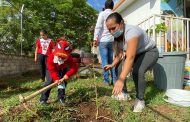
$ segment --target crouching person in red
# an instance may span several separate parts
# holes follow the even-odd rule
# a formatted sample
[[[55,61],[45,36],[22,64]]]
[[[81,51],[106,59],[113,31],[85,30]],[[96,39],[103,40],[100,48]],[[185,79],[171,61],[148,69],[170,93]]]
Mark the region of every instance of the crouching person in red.
[[[56,82],[59,84],[58,87],[58,101],[62,104],[64,104],[65,99],[65,95],[66,81],[70,77],[75,73],[77,72],[78,68],[78,64],[74,62],[72,58],[70,49],[69,44],[67,41],[59,41],[56,46],[54,52],[51,54],[50,55],[47,60],[47,68],[46,77],[47,81],[46,81],[44,86],[50,85],[51,83]],[[50,89],[41,94],[40,103],[42,104],[46,104],[50,93],[51,89]],[[69,68],[68,70],[68,65],[70,65]]]

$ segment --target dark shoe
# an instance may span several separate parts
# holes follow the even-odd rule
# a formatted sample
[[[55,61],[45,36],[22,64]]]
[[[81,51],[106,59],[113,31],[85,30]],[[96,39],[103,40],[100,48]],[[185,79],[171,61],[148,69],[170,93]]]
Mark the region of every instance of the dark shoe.
[[[46,105],[47,103],[47,101],[40,101],[41,106],[42,105]]]
[[[61,103],[60,104],[64,106],[65,105],[65,101],[66,100],[62,99],[57,100]]]

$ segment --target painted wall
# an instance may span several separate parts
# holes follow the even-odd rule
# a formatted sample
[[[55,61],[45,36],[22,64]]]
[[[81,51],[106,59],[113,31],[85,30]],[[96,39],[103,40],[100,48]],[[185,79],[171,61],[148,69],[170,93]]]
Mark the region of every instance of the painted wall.
[[[123,17],[126,23],[129,24],[136,25],[141,22],[145,19],[154,14],[160,14],[160,0],[134,0],[134,2],[128,6],[122,11],[120,13]]]

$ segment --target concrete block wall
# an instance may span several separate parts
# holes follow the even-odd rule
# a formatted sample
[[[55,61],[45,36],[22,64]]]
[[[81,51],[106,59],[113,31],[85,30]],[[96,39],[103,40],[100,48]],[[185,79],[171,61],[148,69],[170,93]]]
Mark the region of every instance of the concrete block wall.
[[[0,54],[0,77],[4,76],[15,75],[19,75],[25,72],[31,71],[34,70],[38,70],[39,68],[39,67],[38,63],[35,63],[33,58],[24,56],[8,55]]]

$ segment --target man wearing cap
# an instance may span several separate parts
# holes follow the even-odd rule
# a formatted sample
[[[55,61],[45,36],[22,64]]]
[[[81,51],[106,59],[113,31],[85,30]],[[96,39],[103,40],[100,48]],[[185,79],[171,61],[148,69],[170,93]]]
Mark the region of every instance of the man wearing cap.
[[[66,84],[66,80],[70,77],[75,73],[77,72],[78,68],[78,67],[77,63],[74,62],[72,58],[70,49],[69,44],[67,41],[64,41],[62,40],[58,42],[53,53],[49,55],[49,56],[47,59],[47,71],[46,76],[47,80],[45,83],[44,87],[51,84],[51,83],[56,82],[58,83],[58,101],[62,104],[64,104],[65,98],[65,92]],[[41,94],[40,103],[42,104],[46,104],[50,93],[51,89],[50,89]],[[68,65],[70,65],[69,68],[68,70]]]

